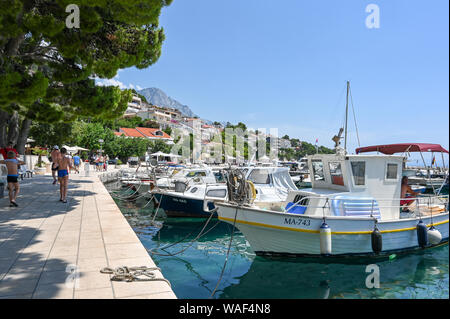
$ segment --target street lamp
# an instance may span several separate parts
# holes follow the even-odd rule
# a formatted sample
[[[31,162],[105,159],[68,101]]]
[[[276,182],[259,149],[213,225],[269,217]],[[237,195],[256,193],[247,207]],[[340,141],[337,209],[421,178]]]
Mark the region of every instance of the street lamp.
[[[103,150],[102,149],[102,145],[104,141],[103,139],[99,139],[98,142],[100,143],[101,147],[101,149],[99,150],[102,155]]]

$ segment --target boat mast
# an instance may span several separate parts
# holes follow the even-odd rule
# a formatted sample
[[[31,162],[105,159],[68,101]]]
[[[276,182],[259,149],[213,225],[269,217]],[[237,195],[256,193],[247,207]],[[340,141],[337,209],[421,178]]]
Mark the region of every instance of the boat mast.
[[[344,149],[347,153],[347,130],[348,114],[348,110],[349,92],[350,83],[351,82],[347,81],[347,88],[346,103],[346,107],[345,124],[345,132],[344,141],[345,139],[344,145]]]

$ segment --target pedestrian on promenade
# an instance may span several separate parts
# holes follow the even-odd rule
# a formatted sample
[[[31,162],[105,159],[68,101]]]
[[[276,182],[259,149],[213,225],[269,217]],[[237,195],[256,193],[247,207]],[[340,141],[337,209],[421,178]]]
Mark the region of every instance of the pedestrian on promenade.
[[[70,160],[71,163],[71,167],[69,169],[69,173],[72,173],[71,170],[73,167],[73,157],[71,152],[69,152],[67,156]]]
[[[9,141],[7,145],[7,147],[3,148],[0,149],[0,153],[3,155],[3,159],[7,159],[7,154],[9,151],[13,151],[16,155],[16,157],[20,155],[14,147],[13,148],[14,144],[12,141]]]
[[[99,171],[100,169],[100,164],[101,166],[100,161],[100,156],[98,155],[96,155],[95,164],[96,171]]]
[[[99,171],[103,171],[104,167],[104,156],[102,155],[100,155],[99,164]]]
[[[67,203],[67,192],[68,188],[69,170],[72,166],[71,160],[68,156],[67,154],[67,150],[63,147],[61,150],[61,155],[58,162],[58,178],[60,185],[60,199],[63,203]]]
[[[74,157],[73,155],[73,161],[74,167],[77,173],[79,174],[79,169],[81,162],[80,156],[77,153]]]
[[[56,184],[57,180],[56,176],[58,169],[58,163],[61,156],[61,154],[57,145],[55,145],[51,153],[52,168],[51,166],[53,180],[53,184]]]
[[[108,163],[109,159],[108,155],[105,155],[104,160],[104,166],[103,164],[104,171],[107,171]]]
[[[17,160],[15,151],[10,150],[7,154],[7,159],[3,160],[0,160],[0,164],[5,164],[7,168],[7,180],[9,193],[10,207],[18,207],[16,200],[20,190],[18,179],[19,175],[18,174],[18,165],[25,165],[25,162]]]

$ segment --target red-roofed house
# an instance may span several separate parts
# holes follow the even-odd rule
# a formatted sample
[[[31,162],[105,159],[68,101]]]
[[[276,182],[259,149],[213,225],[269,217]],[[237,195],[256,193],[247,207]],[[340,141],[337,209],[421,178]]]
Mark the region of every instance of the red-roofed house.
[[[119,131],[119,133],[123,133],[126,137],[139,137],[144,138],[145,136],[139,132],[139,131],[134,128],[120,128]]]
[[[150,139],[158,139],[169,140],[173,140],[170,135],[159,129],[153,128],[138,127],[135,129],[146,137]]]
[[[165,140],[170,141],[174,140],[171,137],[171,136],[159,129],[155,128],[135,127],[137,128],[121,128],[120,127],[119,132],[114,132],[115,135],[136,138],[134,137],[147,138],[153,140]]]

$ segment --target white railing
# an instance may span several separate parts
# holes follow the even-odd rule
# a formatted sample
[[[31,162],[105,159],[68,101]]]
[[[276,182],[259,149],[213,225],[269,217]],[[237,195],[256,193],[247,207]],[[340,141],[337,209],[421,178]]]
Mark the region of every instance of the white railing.
[[[306,209],[323,209],[325,215],[326,211],[331,214],[339,203],[343,203],[345,205],[370,203],[370,206],[361,206],[360,208],[364,211],[370,212],[371,217],[380,214],[381,210],[388,209],[393,209],[397,208],[399,210],[405,208],[405,204],[400,206],[400,200],[406,200],[416,202],[415,206],[411,207],[415,213],[416,211],[420,215],[421,211],[419,210],[428,208],[428,210],[432,212],[433,207],[440,206],[444,206],[444,209],[448,210],[449,199],[449,195],[422,195],[417,197],[397,198],[381,198],[376,199],[372,198],[337,198],[325,196],[307,196],[303,197],[284,211],[288,213],[295,207],[303,207]],[[321,203],[326,202],[322,205],[310,205],[311,201]],[[399,205],[391,205],[390,203],[398,201]],[[380,202],[387,202],[390,204],[380,205]],[[347,212],[345,206],[344,207],[344,212]]]

